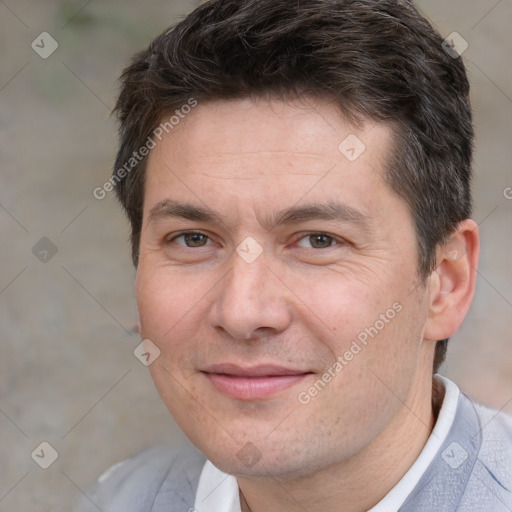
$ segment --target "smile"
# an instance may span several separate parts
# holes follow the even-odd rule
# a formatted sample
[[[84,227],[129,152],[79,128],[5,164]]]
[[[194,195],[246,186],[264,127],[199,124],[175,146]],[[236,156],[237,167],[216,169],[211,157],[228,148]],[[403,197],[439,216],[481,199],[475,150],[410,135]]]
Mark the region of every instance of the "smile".
[[[216,365],[203,372],[213,386],[219,391],[235,399],[242,400],[259,400],[267,398],[279,392],[287,389],[302,381],[308,375],[312,373],[308,371],[291,369],[277,366],[260,366],[249,368],[245,368],[233,365]]]

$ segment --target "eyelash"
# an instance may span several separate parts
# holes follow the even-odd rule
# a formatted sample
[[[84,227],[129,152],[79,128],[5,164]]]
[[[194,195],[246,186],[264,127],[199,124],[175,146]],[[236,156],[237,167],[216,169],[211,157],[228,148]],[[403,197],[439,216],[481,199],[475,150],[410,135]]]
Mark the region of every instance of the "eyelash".
[[[208,235],[200,231],[186,231],[165,239],[165,244],[167,245],[174,242],[178,239],[182,237],[184,237],[188,235],[196,235],[194,234],[201,235],[207,237],[208,241],[211,241],[211,237]],[[183,244],[183,247],[192,248],[194,247],[188,247]],[[182,245],[182,244],[178,244],[178,245]]]
[[[343,244],[343,241],[337,237],[324,232],[310,232],[302,235],[296,240],[295,244],[305,239],[313,237],[325,237],[330,239],[332,243],[328,247],[316,248],[315,247],[307,248],[305,249],[314,249],[318,250],[322,249],[326,249],[336,246],[334,245],[339,245]]]
[[[323,248],[313,248],[315,247],[305,248],[306,249],[315,249],[317,250],[330,248],[336,245],[345,245],[347,242],[344,240],[334,236],[328,233],[322,232],[307,232],[309,233],[304,233],[299,236],[294,243],[296,245],[301,241],[309,237],[316,236],[321,236],[326,237],[331,239],[332,244],[327,247]],[[200,231],[186,231],[173,236],[165,239],[165,244],[167,245],[174,242],[178,239],[185,236],[194,234],[206,236],[209,242],[212,240],[210,236]],[[195,247],[190,247],[183,244],[177,244],[183,247],[192,249]],[[206,246],[199,246],[196,248],[204,247]]]

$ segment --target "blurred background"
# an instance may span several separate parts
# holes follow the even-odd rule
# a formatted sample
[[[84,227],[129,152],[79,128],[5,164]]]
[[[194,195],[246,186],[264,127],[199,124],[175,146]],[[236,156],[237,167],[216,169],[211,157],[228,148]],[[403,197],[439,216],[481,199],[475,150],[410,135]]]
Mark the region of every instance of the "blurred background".
[[[153,37],[191,11],[199,2],[183,0],[117,1],[111,0],[0,0],[0,177],[0,340],[0,511],[44,512],[69,510],[80,492],[110,465],[160,441],[183,442],[183,438],[158,397],[147,370],[132,354],[139,342],[127,224],[111,192],[101,201],[92,195],[109,177],[116,149],[116,126],[110,114],[117,91],[117,78],[133,53],[145,47]],[[483,244],[476,299],[464,326],[450,342],[448,359],[441,372],[456,381],[464,392],[486,404],[512,413],[512,67],[509,62],[512,51],[512,0],[428,0],[416,2],[422,11],[439,29],[444,37],[450,37],[463,52],[470,76],[477,134],[474,184],[476,221],[480,224]]]

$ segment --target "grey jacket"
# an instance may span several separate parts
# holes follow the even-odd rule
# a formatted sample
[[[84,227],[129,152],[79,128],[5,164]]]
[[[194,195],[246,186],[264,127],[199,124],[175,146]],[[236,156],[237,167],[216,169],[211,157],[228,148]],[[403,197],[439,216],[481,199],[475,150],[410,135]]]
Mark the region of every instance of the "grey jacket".
[[[461,393],[454,422],[445,442],[412,493],[398,512],[512,512],[512,418],[475,404]],[[194,501],[200,475],[206,458],[191,446],[179,450],[168,447],[158,447],[140,454],[119,465],[91,491],[79,511],[126,512],[194,512]]]

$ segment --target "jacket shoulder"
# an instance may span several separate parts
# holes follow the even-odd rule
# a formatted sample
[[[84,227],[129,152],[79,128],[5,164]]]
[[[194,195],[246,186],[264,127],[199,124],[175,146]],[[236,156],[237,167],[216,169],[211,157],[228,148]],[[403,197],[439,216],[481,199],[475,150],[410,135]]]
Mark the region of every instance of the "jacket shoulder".
[[[473,403],[474,408],[479,420],[479,430],[482,439],[477,461],[474,466],[465,492],[457,510],[492,510],[496,512],[503,512],[512,510],[512,418],[502,412],[490,409],[481,405]]]
[[[479,418],[482,437],[482,444],[479,455],[479,460],[502,486],[512,491],[512,418],[505,413],[475,404],[475,409]]]
[[[187,512],[193,509],[199,478],[206,458],[189,443],[185,446],[175,447],[167,445],[156,446],[115,465],[101,475],[78,506],[77,512],[85,512],[101,510],[105,512]]]

